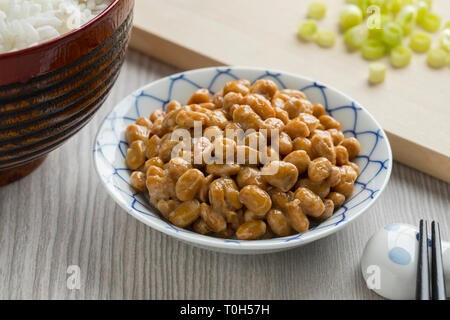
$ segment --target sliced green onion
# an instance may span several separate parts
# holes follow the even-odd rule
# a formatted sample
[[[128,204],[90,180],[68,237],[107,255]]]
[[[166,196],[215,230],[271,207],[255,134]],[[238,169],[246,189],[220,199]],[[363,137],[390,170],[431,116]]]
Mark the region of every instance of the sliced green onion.
[[[346,0],[347,4],[351,4],[355,5],[359,7],[364,17],[364,15],[365,15],[370,4],[369,5],[369,0]]]
[[[358,25],[347,30],[344,35],[344,41],[349,48],[352,49],[359,49],[368,38],[369,32],[369,31],[366,26],[362,25]]]
[[[366,17],[374,14],[375,13],[374,10],[371,9],[371,7],[379,7],[377,8],[380,9],[375,12],[378,13],[384,14],[389,12],[388,11],[386,5],[386,0],[369,0],[368,3],[368,5],[365,11],[363,11],[363,15]]]
[[[410,64],[412,56],[412,50],[409,48],[405,46],[397,46],[391,50],[390,56],[390,60],[391,64],[395,67],[400,68],[404,67]]]
[[[382,14],[380,17],[380,24],[379,28],[371,28],[368,24],[369,30],[369,38],[373,39],[382,40],[383,36],[383,29],[388,23],[393,22],[393,18],[391,15],[387,14]]]
[[[441,47],[449,52],[450,52],[450,29],[444,29],[441,34],[439,38],[439,40]]]
[[[308,8],[307,17],[313,19],[319,20],[324,18],[326,14],[327,10],[327,9],[326,5],[322,2],[312,2],[309,6]]]
[[[323,47],[330,47],[334,46],[336,37],[335,33],[331,31],[327,30],[319,30],[316,35],[315,37],[316,43]]]
[[[429,12],[424,18],[422,22],[420,24],[424,29],[430,32],[435,32],[439,30],[440,28],[441,23],[441,19],[437,14]]]
[[[447,22],[444,27],[444,29],[450,29],[450,22]]]
[[[383,34],[382,39],[384,43],[391,47],[394,47],[400,44],[402,40],[403,34],[402,28],[397,24],[393,22],[391,22],[386,24],[383,28]]]
[[[447,62],[447,58],[448,54],[444,49],[439,48],[435,48],[428,51],[427,58],[427,62],[431,67],[436,68],[441,68],[445,66]]]
[[[385,5],[387,9],[387,11],[391,12],[395,14],[399,12],[401,9],[403,5],[403,4],[402,0],[387,0]]]
[[[417,17],[417,10],[415,6],[409,5],[405,5],[397,15],[395,21],[398,24],[402,27],[404,35],[408,35],[411,31],[415,25],[416,15]]]
[[[301,24],[298,30],[298,37],[302,39],[307,41],[312,40],[318,29],[316,20],[307,20]]]
[[[363,14],[361,10],[358,6],[351,4],[346,4],[342,10],[340,14],[340,24],[344,30],[346,30],[361,23],[363,18]]]
[[[382,41],[383,37],[383,28],[378,29],[376,28],[372,28],[374,29],[369,29],[369,39],[372,39]]]
[[[419,52],[424,52],[428,51],[431,45],[432,39],[430,35],[424,32],[418,31],[414,31],[416,32],[413,32],[410,38],[410,46],[414,51]]]
[[[381,14],[380,18],[381,22],[382,27],[383,26],[390,22],[393,22],[394,20],[394,19],[393,15],[388,13],[389,14]]]
[[[386,71],[387,69],[385,64],[380,62],[376,62],[369,64],[369,82],[373,84],[377,84],[383,82],[385,79],[386,75]]]
[[[384,56],[386,52],[386,49],[383,43],[380,41],[372,39],[368,39],[362,46],[362,54],[364,58],[372,60],[374,59],[378,59]]]
[[[383,7],[386,1],[387,0],[368,0],[369,7],[370,5],[374,5],[380,7],[380,9]]]
[[[419,24],[423,22],[425,18],[429,11],[429,5],[424,1],[419,1],[419,3],[417,5],[417,16],[416,20]]]

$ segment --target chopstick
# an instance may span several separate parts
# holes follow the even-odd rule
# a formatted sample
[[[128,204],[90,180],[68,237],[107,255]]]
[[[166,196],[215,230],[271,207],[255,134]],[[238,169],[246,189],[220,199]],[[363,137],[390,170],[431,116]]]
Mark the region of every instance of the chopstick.
[[[443,269],[442,252],[440,233],[440,229],[439,225],[436,221],[432,221],[431,228],[431,240],[432,244],[431,257],[431,282],[430,279],[429,260],[428,239],[428,229],[427,222],[422,219],[419,226],[419,245],[418,260],[416,284],[416,300],[446,300],[446,289]],[[430,293],[430,285],[431,287],[431,296]]]
[[[431,262],[432,270],[432,300],[446,300],[446,292],[444,276],[443,268],[442,253],[441,241],[440,234],[440,228],[437,222],[433,221],[431,225],[432,243],[432,258]]]
[[[418,263],[416,283],[416,300],[430,300],[430,284],[429,273],[428,250],[428,233],[427,222],[423,220],[420,220],[419,233],[419,244]]]

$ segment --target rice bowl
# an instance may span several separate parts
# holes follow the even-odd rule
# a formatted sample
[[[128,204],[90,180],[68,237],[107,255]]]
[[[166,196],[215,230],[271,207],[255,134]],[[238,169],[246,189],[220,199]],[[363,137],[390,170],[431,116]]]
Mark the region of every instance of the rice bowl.
[[[113,0],[0,0],[0,54],[24,49],[58,37],[80,27],[98,15],[109,6]]]
[[[55,38],[22,50],[0,54],[0,100],[4,102],[0,107],[0,186],[11,183],[25,176],[38,167],[46,155],[79,131],[102,105],[116,80],[125,57],[132,26],[134,0],[112,0],[109,6],[96,16],[76,29]],[[5,4],[4,0],[0,0],[0,3]]]

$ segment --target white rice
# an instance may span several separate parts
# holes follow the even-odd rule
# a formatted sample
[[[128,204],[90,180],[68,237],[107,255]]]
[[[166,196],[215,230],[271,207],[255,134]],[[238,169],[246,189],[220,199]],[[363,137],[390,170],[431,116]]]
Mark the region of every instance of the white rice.
[[[33,46],[59,36],[81,26],[103,11],[113,0],[0,0],[0,54],[18,50]]]

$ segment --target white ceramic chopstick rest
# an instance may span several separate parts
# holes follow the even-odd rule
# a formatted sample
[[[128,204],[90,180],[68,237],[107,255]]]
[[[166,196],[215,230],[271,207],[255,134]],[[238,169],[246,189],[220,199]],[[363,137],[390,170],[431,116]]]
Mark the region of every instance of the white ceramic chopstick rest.
[[[366,245],[363,254],[361,262],[362,273],[369,289],[373,290],[378,294],[388,299],[415,299],[417,266],[418,256],[418,228],[414,226],[405,224],[391,224],[386,226],[373,235]],[[450,297],[450,243],[442,241],[442,247],[444,270],[447,286],[447,297]],[[431,240],[428,245],[431,246]]]

